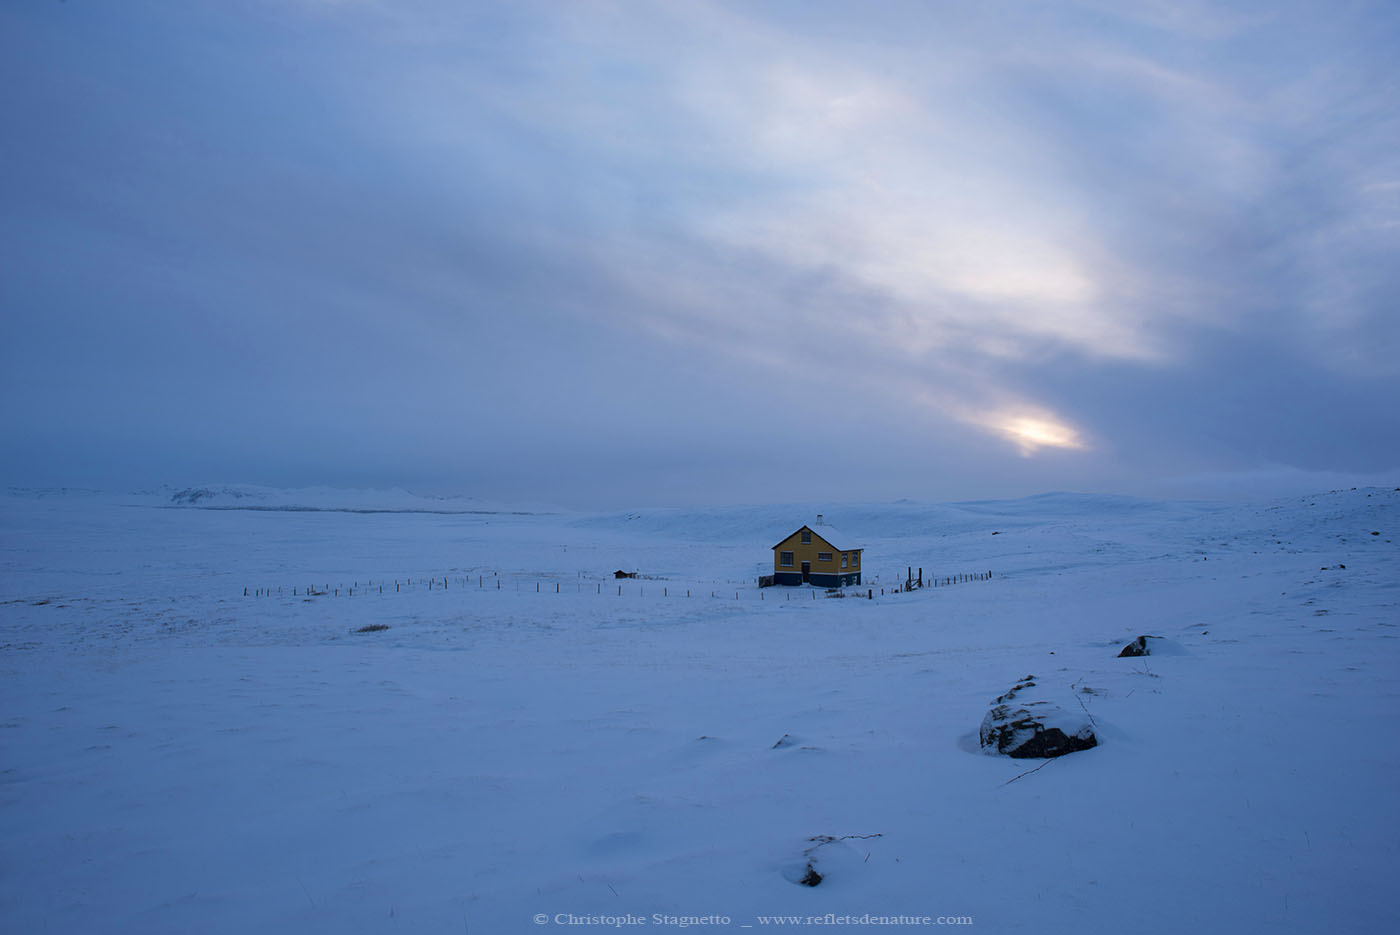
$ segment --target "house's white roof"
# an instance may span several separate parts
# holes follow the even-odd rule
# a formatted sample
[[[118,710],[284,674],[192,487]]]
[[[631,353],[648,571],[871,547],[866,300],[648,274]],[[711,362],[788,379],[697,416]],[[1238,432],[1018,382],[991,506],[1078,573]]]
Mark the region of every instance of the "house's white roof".
[[[809,523],[804,525],[829,544],[837,551],[854,551],[862,548],[852,544],[855,540],[847,536],[833,526],[824,523],[820,525]],[[780,544],[803,527],[799,527],[782,539]]]

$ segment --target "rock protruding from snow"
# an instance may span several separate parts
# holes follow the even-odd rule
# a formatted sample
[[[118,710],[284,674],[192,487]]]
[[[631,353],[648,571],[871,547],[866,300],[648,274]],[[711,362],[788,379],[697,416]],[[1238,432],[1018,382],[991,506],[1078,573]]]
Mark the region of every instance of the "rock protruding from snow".
[[[1148,635],[1141,635],[1126,645],[1118,654],[1118,658],[1146,656],[1174,656],[1187,655],[1188,651],[1180,644],[1175,641],[1158,636]]]
[[[1125,646],[1123,648],[1118,655],[1119,658],[1128,657],[1146,656],[1151,654],[1148,644],[1148,637],[1145,635],[1140,635]]]
[[[814,836],[808,839],[811,845],[803,850],[802,856],[806,862],[790,864],[783,871],[784,877],[791,882],[808,887],[818,886],[834,869],[847,876],[865,865],[869,861],[870,853],[861,854],[848,843],[855,840],[871,840],[883,837],[883,833],[836,835],[823,834]],[[827,869],[819,871],[818,864]]]
[[[1044,698],[1033,675],[1029,675],[998,698],[983,720],[979,732],[981,747],[988,752],[1018,758],[1051,758],[1094,747],[1098,744],[1091,719],[1086,712],[1072,713],[1054,702]]]

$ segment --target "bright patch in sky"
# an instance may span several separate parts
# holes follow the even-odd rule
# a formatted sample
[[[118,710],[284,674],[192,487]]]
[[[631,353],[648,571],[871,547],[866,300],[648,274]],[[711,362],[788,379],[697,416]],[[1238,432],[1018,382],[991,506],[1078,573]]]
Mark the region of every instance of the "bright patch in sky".
[[[1071,427],[1048,417],[1014,416],[1000,416],[991,424],[994,429],[1017,445],[1022,455],[1028,457],[1035,454],[1043,448],[1054,448],[1072,450],[1081,450],[1086,448],[1077,431]]]

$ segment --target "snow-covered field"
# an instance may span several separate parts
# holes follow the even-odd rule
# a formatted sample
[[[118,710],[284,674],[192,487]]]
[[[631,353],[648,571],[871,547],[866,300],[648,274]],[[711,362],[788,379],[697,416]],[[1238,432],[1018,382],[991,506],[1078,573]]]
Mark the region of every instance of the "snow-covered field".
[[[753,586],[775,543],[819,508],[772,507],[595,515],[502,511],[500,506],[390,494],[237,490],[192,494],[13,493],[0,499],[0,921],[3,932],[532,932],[565,930],[781,927],[772,917],[815,917],[844,932],[926,929],[951,916],[990,932],[1386,932],[1400,930],[1392,882],[1400,850],[1400,491],[1355,489],[1245,506],[1053,495],[1012,502],[823,507],[829,521],[861,541],[875,599]],[[1053,760],[1017,760],[980,753],[975,732],[991,701],[1028,673],[1078,699],[1096,724],[1100,746]],[[993,579],[893,594],[909,565],[930,577],[993,571]],[[1167,654],[1117,659],[1118,649],[1138,634],[1161,635]],[[825,877],[818,887],[797,885],[809,858]],[[617,583],[619,567],[650,577]]]

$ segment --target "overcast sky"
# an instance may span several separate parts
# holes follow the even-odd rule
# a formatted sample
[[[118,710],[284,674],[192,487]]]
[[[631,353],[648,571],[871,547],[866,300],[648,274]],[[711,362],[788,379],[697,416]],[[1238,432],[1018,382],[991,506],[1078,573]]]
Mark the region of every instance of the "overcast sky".
[[[453,0],[21,0],[0,6],[0,454],[5,484],[118,487],[206,483],[407,487],[581,506],[1015,496],[1050,490],[1199,495],[1295,478],[1400,477],[1400,3],[1036,2],[457,2]]]

